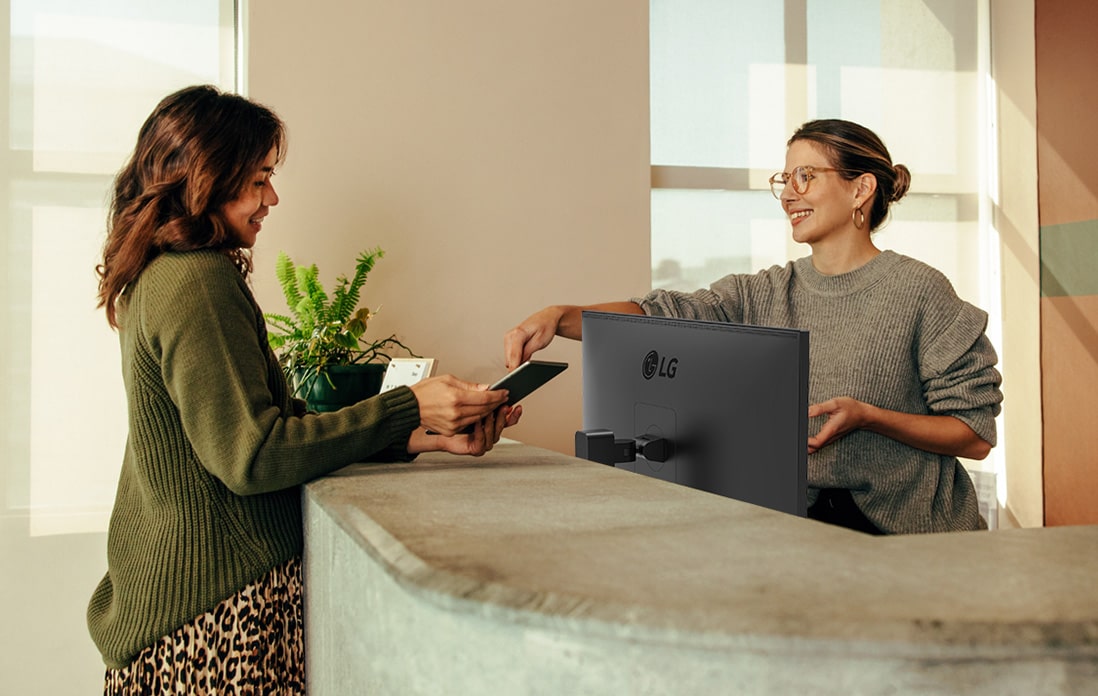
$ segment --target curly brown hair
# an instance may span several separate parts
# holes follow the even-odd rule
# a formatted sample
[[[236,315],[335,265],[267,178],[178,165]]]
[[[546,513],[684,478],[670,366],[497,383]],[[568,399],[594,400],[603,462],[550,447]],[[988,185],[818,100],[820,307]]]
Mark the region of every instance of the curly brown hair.
[[[102,260],[95,269],[99,277],[98,307],[105,307],[109,325],[118,329],[116,303],[124,291],[156,257],[167,251],[218,250],[230,257],[244,276],[251,271],[251,257],[221,216],[221,207],[238,196],[274,147],[279,162],[285,157],[286,141],[285,125],[272,110],[251,100],[206,84],[184,88],[162,99],[141,127],[133,154],[115,178]]]

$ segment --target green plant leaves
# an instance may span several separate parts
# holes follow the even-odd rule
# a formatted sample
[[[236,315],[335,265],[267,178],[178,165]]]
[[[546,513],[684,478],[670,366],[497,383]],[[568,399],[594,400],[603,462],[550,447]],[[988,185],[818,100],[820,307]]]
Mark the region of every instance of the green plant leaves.
[[[297,306],[300,302],[302,298],[296,282],[295,268],[293,263],[285,252],[280,251],[277,258],[275,267],[276,277],[279,281],[286,299],[288,306],[292,308]]]
[[[361,252],[357,258],[355,272],[352,279],[348,280],[345,275],[340,275],[337,279],[337,286],[334,291],[331,305],[332,315],[329,320],[346,322],[360,301],[360,290],[376,261],[384,256],[384,252],[379,246],[373,249]]]
[[[269,327],[268,344],[275,351],[291,385],[293,372],[299,368],[308,368],[315,379],[323,375],[326,366],[364,362],[387,361],[392,357],[385,351],[397,347],[414,357],[419,357],[393,335],[377,341],[369,341],[363,337],[376,310],[358,307],[361,289],[377,260],[385,256],[380,246],[357,255],[354,275],[349,279],[344,275],[338,276],[330,299],[318,277],[317,265],[296,265],[285,252],[280,251],[275,266],[275,272],[292,315],[263,313]]]

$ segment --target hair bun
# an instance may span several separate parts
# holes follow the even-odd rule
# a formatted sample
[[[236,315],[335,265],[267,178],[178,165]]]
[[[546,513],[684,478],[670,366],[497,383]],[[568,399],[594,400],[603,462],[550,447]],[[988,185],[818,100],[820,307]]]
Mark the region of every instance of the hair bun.
[[[890,202],[896,202],[903,198],[909,190],[911,179],[911,173],[907,166],[903,164],[896,164],[893,168],[895,175],[895,180],[892,194],[890,198]]]

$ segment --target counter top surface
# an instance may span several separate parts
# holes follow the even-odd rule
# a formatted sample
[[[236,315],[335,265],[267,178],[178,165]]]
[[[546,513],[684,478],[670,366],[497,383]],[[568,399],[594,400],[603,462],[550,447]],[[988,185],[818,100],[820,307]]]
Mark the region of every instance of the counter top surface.
[[[867,650],[926,656],[957,652],[958,646],[999,655],[1063,649],[1098,656],[1098,526],[873,537],[506,440],[481,459],[431,453],[410,463],[354,465],[308,485],[305,493],[409,590],[464,611],[501,612],[525,621],[583,621],[641,635],[675,634],[676,639],[715,644],[791,641],[831,650],[861,645]]]

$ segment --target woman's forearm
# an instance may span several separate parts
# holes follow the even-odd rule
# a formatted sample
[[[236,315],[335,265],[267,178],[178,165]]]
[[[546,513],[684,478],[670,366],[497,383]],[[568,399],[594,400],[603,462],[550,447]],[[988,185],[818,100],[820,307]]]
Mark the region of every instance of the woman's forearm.
[[[567,305],[560,305],[556,308],[561,312],[556,331],[558,336],[578,340],[582,339],[582,311],[597,311],[630,314],[644,314],[641,308],[636,302],[626,301],[624,302],[610,302],[583,306]]]
[[[944,415],[920,415],[904,413],[871,406],[868,411],[868,421],[863,428],[881,434],[913,447],[940,454],[982,460],[989,454],[991,446],[962,421],[952,416]]]

